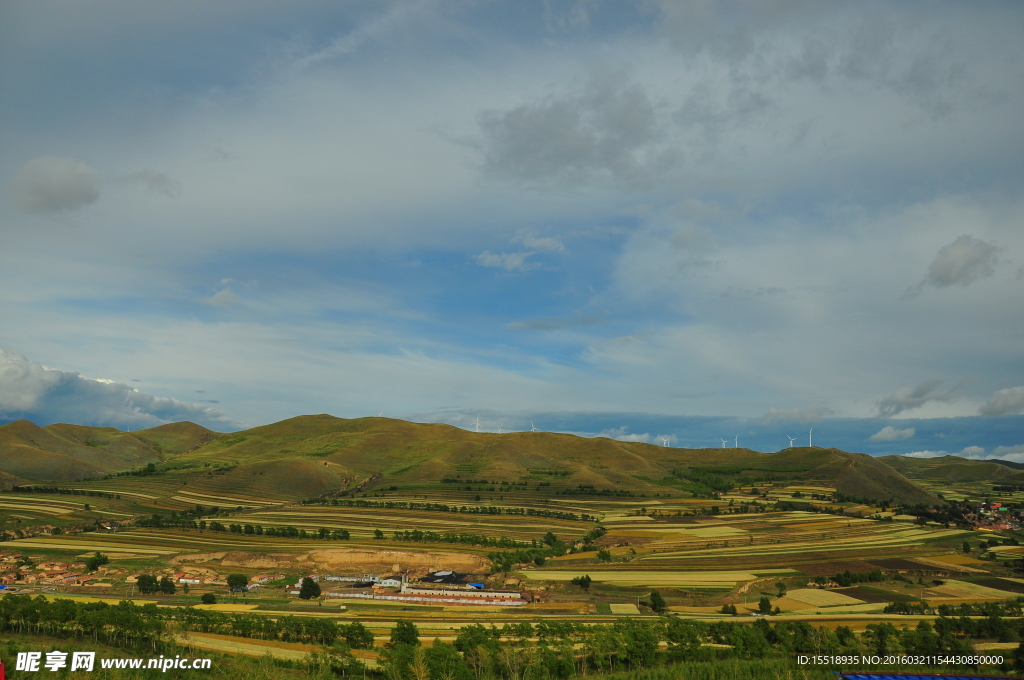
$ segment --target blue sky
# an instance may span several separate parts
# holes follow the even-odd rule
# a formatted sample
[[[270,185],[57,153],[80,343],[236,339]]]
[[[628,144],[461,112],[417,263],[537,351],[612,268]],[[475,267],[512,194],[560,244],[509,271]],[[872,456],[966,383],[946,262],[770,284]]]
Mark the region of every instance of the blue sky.
[[[121,0],[59,3],[43,0],[0,8],[0,188],[0,418],[142,427],[185,418],[225,431],[321,411],[348,418],[376,414],[504,430],[530,427],[695,446],[719,445],[722,437],[771,452],[815,427],[815,443],[868,453],[1024,458],[1024,87],[1024,9],[1017,3],[892,3],[600,1],[184,2],[146,8]]]

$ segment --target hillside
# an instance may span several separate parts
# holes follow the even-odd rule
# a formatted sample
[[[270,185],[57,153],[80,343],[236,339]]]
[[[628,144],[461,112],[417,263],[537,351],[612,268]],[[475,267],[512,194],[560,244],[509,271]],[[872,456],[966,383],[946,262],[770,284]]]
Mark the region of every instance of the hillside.
[[[438,484],[445,480],[531,482],[546,482],[551,491],[579,489],[580,485],[617,492],[675,493],[691,484],[682,478],[693,468],[711,467],[737,485],[765,480],[796,480],[832,487],[846,494],[905,503],[935,503],[937,499],[891,468],[869,456],[832,449],[795,448],[771,455],[743,449],[712,449],[690,450],[546,432],[483,433],[471,432],[443,424],[419,424],[383,418],[341,419],[326,415],[300,417],[220,437],[174,460],[173,467],[204,467],[224,470],[193,483],[192,488],[225,492],[264,484],[267,471],[275,479],[301,474],[302,484],[280,485],[299,497],[317,495],[332,485],[342,489],[373,477],[364,488],[395,485],[403,488]]]
[[[930,458],[913,458],[904,456],[892,455],[877,459],[910,479],[958,482],[992,481],[1018,474],[1020,470],[1014,469],[1003,462],[972,460],[952,455]]]
[[[0,471],[23,480],[64,482],[140,468],[151,462],[159,464],[161,483],[188,486],[189,492],[204,494],[243,494],[271,498],[307,498],[344,490],[397,486],[407,490],[509,482],[557,493],[586,493],[687,495],[701,488],[700,475],[712,474],[718,483],[738,487],[779,482],[792,482],[829,487],[852,496],[907,503],[935,503],[937,499],[878,458],[832,449],[797,447],[769,455],[745,449],[683,449],[547,432],[477,433],[442,424],[421,424],[384,418],[342,419],[327,415],[302,416],[240,432],[220,435],[192,423],[176,423],[131,433],[114,429],[59,424],[41,428],[23,420],[0,427]]]
[[[0,472],[23,481],[70,481],[133,469],[151,463],[158,463],[210,441],[217,434],[192,423],[176,423],[131,433],[123,432],[115,428],[57,424],[40,427],[26,420],[20,420],[0,426]],[[4,475],[0,480],[6,487],[15,482]]]

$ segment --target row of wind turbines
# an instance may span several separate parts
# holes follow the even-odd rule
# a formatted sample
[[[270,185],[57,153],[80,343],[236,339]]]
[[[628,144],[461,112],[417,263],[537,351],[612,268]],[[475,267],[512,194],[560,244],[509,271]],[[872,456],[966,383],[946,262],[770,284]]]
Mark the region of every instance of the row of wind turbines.
[[[480,427],[480,423],[479,416],[477,416],[474,425],[476,432],[481,432]],[[536,428],[533,421],[531,419],[531,432],[539,432],[540,430]],[[498,434],[502,434],[503,432],[502,428],[499,425],[498,430]]]
[[[812,440],[813,428],[810,428],[808,434],[809,439],[808,442],[808,447],[813,447]],[[788,448],[792,448],[796,439],[797,438],[786,435],[790,442]],[[727,444],[727,439],[721,439],[722,444],[721,448],[726,448]],[[736,435],[734,442],[734,448],[738,448],[738,435]]]

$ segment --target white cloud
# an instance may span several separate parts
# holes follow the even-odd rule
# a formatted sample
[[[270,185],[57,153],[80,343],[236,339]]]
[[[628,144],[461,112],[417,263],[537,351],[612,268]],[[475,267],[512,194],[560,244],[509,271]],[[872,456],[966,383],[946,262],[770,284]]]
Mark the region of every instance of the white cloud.
[[[597,434],[598,437],[605,437],[626,442],[636,442],[649,443],[651,439],[650,433],[636,434],[629,434],[627,426],[622,426],[618,428],[604,430]]]
[[[532,252],[498,253],[491,253],[487,250],[475,256],[475,259],[478,264],[485,267],[500,268],[510,271],[526,271],[541,266],[537,263],[528,262],[527,258],[533,254]]]
[[[952,242],[942,247],[929,266],[925,280],[908,290],[908,295],[914,295],[920,292],[925,284],[941,288],[957,285],[965,287],[977,280],[992,276],[996,268],[998,247],[985,241],[969,235],[961,235]]]
[[[904,456],[914,458],[930,458],[951,455],[945,451],[938,451],[924,450],[904,454]]]
[[[771,408],[761,419],[761,424],[783,421],[799,422],[804,423],[818,422],[828,415],[832,413],[831,409],[819,405],[796,409],[783,409]]]
[[[73,159],[44,156],[25,163],[18,170],[15,183],[15,191],[18,204],[26,211],[40,213],[53,213],[69,210],[74,210],[93,203],[99,198],[100,175],[95,169]]]
[[[139,428],[150,427],[170,422],[189,420],[209,426],[234,426],[223,413],[205,406],[147,394],[123,384],[103,379],[90,379],[79,374],[49,368],[0,347],[0,418],[6,421],[25,418],[40,424],[63,422],[79,424]]]
[[[1011,446],[999,446],[994,449],[991,455],[993,457],[1002,458],[1011,455],[1018,455],[1016,454],[1024,455],[1024,444]]]
[[[887,426],[869,437],[869,441],[883,442],[886,441],[898,441],[908,439],[912,437],[916,434],[915,428],[911,428],[899,429],[892,426]]]
[[[951,394],[940,389],[942,379],[933,379],[920,384],[913,388],[902,388],[890,395],[879,400],[877,406],[879,415],[883,417],[892,417],[904,411],[918,408],[930,402],[945,402],[951,399]]]
[[[534,232],[524,230],[516,234],[510,241],[512,243],[519,243],[529,249],[537,251],[560,252],[565,252],[565,246],[559,238],[555,237],[540,237]]]
[[[974,459],[983,458],[985,453],[985,448],[978,446],[967,446],[958,455],[968,458]]]
[[[238,303],[238,298],[234,292],[229,288],[226,287],[209,298],[205,300],[206,303],[217,307],[229,307]]]
[[[979,412],[981,415],[994,416],[1017,414],[1024,412],[1024,386],[1018,386],[999,390],[984,404],[980,407]]]

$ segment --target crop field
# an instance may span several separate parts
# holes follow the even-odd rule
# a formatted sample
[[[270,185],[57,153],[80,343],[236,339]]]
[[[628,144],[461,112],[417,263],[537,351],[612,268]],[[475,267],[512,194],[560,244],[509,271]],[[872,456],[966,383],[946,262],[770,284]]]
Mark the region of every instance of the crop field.
[[[628,587],[640,586],[644,587],[687,588],[730,590],[743,583],[755,580],[762,576],[772,575],[785,576],[795,575],[799,572],[789,569],[772,569],[752,571],[691,571],[687,572],[642,570],[609,570],[589,570],[588,573],[595,582]],[[577,573],[568,571],[531,570],[522,572],[529,580],[557,581],[570,581]]]
[[[926,598],[937,600],[978,601],[997,601],[1007,599],[1007,592],[974,583],[955,580],[949,580],[940,586],[928,588],[925,592]]]
[[[789,591],[785,594],[787,598],[818,607],[823,607],[841,605],[851,605],[862,604],[865,602],[838,592],[818,589],[798,589]]]

